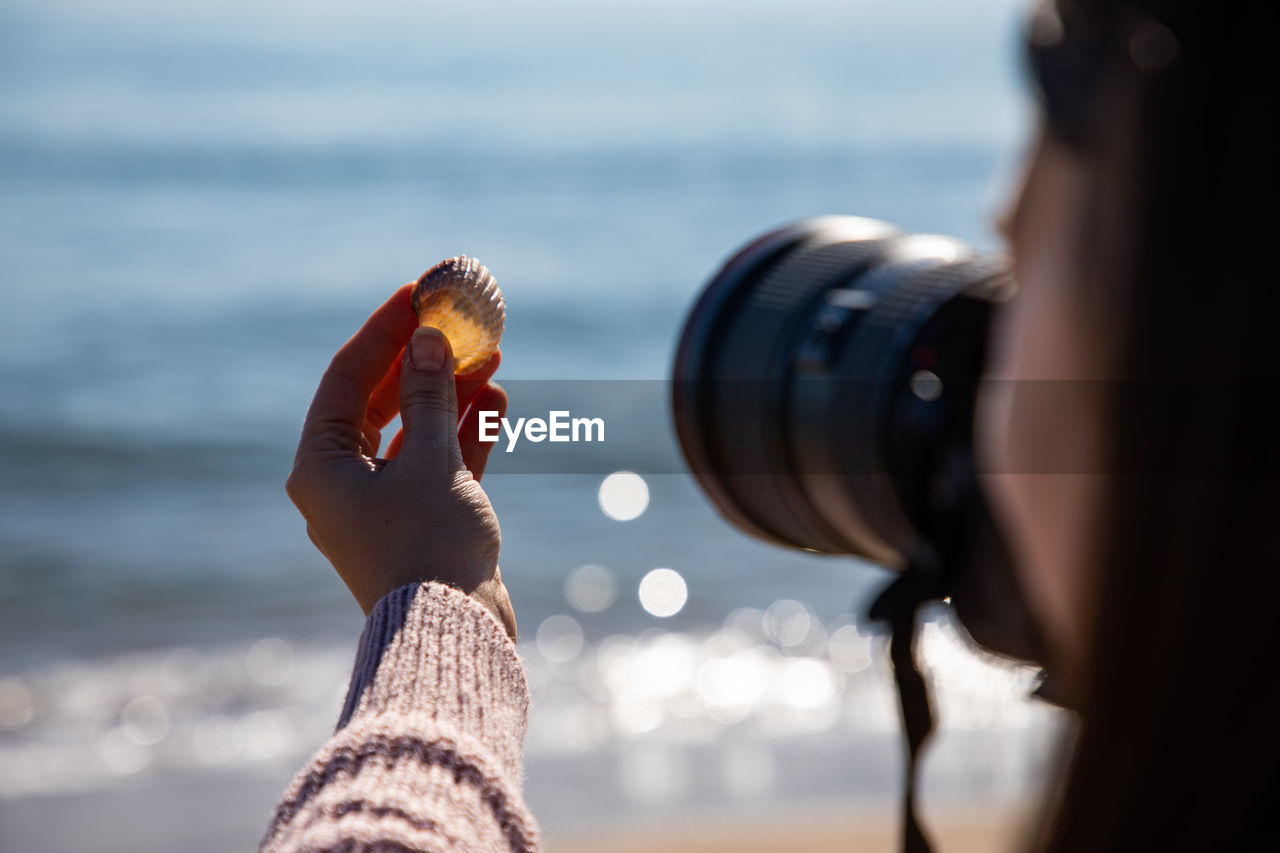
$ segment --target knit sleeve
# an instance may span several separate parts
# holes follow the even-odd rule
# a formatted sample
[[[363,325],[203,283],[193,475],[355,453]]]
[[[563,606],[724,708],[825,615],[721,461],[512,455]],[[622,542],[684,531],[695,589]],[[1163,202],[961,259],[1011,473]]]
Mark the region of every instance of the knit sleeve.
[[[524,672],[513,643],[492,613],[456,589],[435,582],[399,587],[379,601],[369,615],[361,637],[347,699],[335,734],[325,743],[289,785],[262,842],[261,851],[528,851],[538,850],[537,827],[522,798],[522,752],[530,700]]]

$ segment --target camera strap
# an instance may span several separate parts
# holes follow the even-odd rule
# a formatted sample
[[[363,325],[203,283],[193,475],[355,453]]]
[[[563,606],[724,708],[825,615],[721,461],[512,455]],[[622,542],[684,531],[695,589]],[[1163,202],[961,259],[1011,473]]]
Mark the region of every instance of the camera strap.
[[[922,603],[940,598],[944,594],[941,567],[935,551],[922,541],[909,561],[906,570],[881,592],[870,608],[869,619],[888,624],[891,633],[890,653],[907,747],[907,755],[902,806],[902,853],[931,853],[931,846],[920,825],[916,813],[916,800],[918,761],[922,747],[935,728],[927,683],[916,661],[917,613]]]

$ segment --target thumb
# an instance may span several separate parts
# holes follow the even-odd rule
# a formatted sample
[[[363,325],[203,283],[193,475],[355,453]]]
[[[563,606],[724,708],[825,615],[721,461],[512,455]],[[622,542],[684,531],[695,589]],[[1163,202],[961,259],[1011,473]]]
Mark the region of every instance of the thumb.
[[[405,351],[400,382],[401,414],[404,435],[402,448],[398,457],[413,465],[446,465],[448,473],[460,470],[463,463],[457,435],[457,403],[454,373],[454,362],[449,341],[439,329],[423,326],[415,331]]]

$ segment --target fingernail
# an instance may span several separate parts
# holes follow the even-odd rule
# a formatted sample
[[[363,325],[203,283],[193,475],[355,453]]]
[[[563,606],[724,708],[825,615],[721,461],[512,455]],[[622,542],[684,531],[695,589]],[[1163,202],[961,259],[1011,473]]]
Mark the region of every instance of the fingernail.
[[[423,327],[416,330],[412,338],[410,349],[412,366],[420,370],[438,370],[443,367],[446,355],[444,341],[441,333],[433,328]]]

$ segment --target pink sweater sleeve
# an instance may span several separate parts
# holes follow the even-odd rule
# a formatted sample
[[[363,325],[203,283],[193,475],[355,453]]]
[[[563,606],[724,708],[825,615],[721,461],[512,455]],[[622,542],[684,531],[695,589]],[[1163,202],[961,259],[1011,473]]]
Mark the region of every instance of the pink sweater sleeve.
[[[262,842],[262,851],[537,851],[537,827],[522,798],[522,752],[530,699],[525,674],[513,643],[493,615],[462,592],[436,582],[403,586],[381,599],[369,615],[361,637],[347,700],[337,730],[289,785]]]

